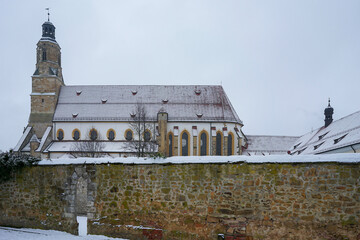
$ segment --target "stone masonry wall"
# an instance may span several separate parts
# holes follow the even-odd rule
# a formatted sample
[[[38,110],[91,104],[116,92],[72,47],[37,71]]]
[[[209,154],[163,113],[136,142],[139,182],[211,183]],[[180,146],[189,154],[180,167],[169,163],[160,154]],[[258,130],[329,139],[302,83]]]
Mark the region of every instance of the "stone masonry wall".
[[[52,229],[69,232],[73,234],[78,234],[78,224],[76,220],[76,215],[84,215],[79,213],[83,206],[76,206],[77,199],[84,196],[77,196],[79,183],[79,179],[86,182],[87,188],[87,207],[89,216],[93,216],[91,212],[95,212],[92,206],[97,185],[93,184],[95,171],[93,166],[89,165],[83,166],[46,166],[28,167],[13,175],[13,179],[0,184],[0,225],[4,226],[23,227],[46,229]]]
[[[73,233],[77,233],[75,215],[84,214],[84,204],[86,204],[88,223],[88,231],[93,234],[101,234],[132,239],[323,239],[360,239],[360,164],[319,163],[315,164],[262,164],[230,163],[225,164],[141,165],[109,164],[97,165],[39,166],[26,169],[16,174],[15,179],[0,185],[0,225],[34,227],[64,230]],[[88,189],[77,189],[80,185]]]

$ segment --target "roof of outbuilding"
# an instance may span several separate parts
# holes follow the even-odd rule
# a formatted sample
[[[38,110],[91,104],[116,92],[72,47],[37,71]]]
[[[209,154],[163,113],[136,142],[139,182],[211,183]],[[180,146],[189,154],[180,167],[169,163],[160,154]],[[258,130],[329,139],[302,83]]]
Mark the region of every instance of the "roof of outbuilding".
[[[322,153],[345,147],[355,144],[360,143],[360,111],[354,113],[333,122],[325,128],[324,126],[306,134],[300,137],[293,145],[290,150],[294,154],[315,154]]]
[[[56,121],[131,121],[130,113],[134,113],[137,102],[143,104],[150,120],[157,120],[157,113],[161,110],[168,112],[168,121],[214,121],[242,123],[231,104],[222,86],[196,85],[93,85],[87,85],[83,86],[62,86],[53,120]]]
[[[299,137],[291,136],[281,136],[259,135],[246,135],[247,139],[248,146],[246,150],[244,150],[243,155],[269,155],[282,154],[286,154],[288,150]]]

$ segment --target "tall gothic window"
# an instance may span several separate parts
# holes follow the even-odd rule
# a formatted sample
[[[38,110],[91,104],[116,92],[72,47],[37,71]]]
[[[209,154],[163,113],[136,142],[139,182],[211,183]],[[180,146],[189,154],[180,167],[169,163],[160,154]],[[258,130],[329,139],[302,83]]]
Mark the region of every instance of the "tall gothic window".
[[[228,142],[227,151],[228,155],[233,155],[233,135],[230,133],[229,132],[228,138]]]
[[[200,136],[200,155],[203,156],[207,155],[207,136],[205,132],[202,132]]]
[[[189,135],[185,130],[182,134],[181,139],[181,148],[182,146],[181,151],[182,149],[181,154],[183,156],[189,156]]]
[[[221,155],[222,153],[222,136],[220,132],[219,131],[216,135],[216,155]]]
[[[169,157],[173,156],[173,135],[174,134],[170,133],[168,138],[169,140],[169,145],[168,143],[169,151]]]

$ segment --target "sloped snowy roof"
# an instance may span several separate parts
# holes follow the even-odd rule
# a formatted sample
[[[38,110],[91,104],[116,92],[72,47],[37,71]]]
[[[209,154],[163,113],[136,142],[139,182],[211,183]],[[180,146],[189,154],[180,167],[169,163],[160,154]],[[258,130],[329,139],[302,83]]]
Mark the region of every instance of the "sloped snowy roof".
[[[282,154],[286,154],[288,150],[296,141],[299,137],[289,136],[282,136],[250,135],[246,135],[247,139],[248,147],[245,151],[244,149],[243,155],[263,155]]]
[[[322,127],[306,134],[299,138],[293,145],[289,150],[294,154],[315,154],[322,153],[345,147],[355,144],[360,143],[360,111],[354,113],[340,119],[332,122],[328,127]]]
[[[100,86],[65,86],[61,88],[59,99],[53,120],[56,121],[131,121],[130,114],[135,112],[136,103],[143,103],[150,120],[157,120],[157,113],[162,109],[167,112],[169,121],[214,121],[242,123],[221,86],[195,85],[98,85]],[[198,114],[202,114],[200,118]]]
[[[39,146],[36,151],[38,152],[42,150],[47,139],[51,131],[52,127],[51,126],[47,127],[47,128],[42,138],[41,139],[40,145]]]
[[[24,132],[22,136],[15,147],[14,146],[14,151],[18,151],[22,150],[20,149],[21,147],[24,143],[24,142],[30,133],[30,132],[32,128],[33,127],[28,126]]]

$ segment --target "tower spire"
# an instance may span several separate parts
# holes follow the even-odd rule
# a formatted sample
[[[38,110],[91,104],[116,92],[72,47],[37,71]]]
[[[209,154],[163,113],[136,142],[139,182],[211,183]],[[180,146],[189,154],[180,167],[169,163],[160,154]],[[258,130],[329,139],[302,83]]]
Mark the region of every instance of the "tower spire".
[[[51,8],[46,8],[44,9],[48,11],[47,16],[48,14],[48,23],[50,20],[50,11],[49,13],[50,9]]]
[[[325,127],[329,126],[332,122],[333,120],[332,115],[333,117],[334,109],[331,107],[330,102],[330,97],[328,100],[328,105],[325,109],[324,112],[325,118],[324,122],[325,120]]]

